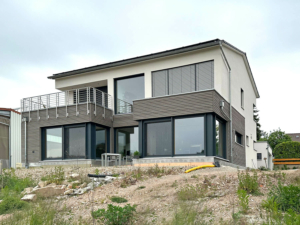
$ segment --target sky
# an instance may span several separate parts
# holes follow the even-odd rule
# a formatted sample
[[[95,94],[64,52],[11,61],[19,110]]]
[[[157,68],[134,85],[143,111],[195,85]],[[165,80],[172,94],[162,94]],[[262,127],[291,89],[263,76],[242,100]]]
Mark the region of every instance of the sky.
[[[226,40],[246,53],[261,97],[257,101],[262,129],[268,131],[279,128],[288,133],[300,132],[300,122],[297,118],[300,110],[300,104],[297,99],[300,95],[300,49],[300,1],[289,0],[285,1],[274,0],[270,1],[237,1],[163,0],[150,0],[128,1],[114,0],[109,1],[99,0],[80,1],[76,0],[53,1],[49,0],[37,1],[26,0],[22,1],[0,0],[0,107],[13,108],[20,107],[20,99],[27,97],[56,92],[54,81],[46,78],[52,74],[161,51],[197,43],[217,38]]]

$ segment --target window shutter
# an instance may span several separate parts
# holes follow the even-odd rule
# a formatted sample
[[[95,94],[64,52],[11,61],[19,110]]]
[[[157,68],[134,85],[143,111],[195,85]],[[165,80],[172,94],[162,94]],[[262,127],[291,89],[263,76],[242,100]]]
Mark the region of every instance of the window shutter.
[[[163,71],[152,72],[152,76],[153,84],[152,82],[153,88],[153,97],[163,96],[168,95],[168,89],[167,70],[161,70]]]
[[[203,90],[210,89],[214,88],[214,63],[213,61],[209,61],[209,62],[200,63],[196,64],[196,77],[197,89],[198,91]]]

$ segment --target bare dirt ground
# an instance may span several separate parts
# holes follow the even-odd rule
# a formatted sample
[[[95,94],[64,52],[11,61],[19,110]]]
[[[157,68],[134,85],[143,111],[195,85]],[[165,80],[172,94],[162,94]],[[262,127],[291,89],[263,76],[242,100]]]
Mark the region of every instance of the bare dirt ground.
[[[170,172],[166,175],[155,177],[146,173],[148,168],[141,168],[141,176],[138,180],[131,175],[139,168],[131,167],[110,167],[105,169],[99,168],[99,173],[118,174],[121,176],[111,183],[100,186],[89,192],[82,195],[70,196],[66,196],[57,200],[58,207],[66,207],[69,211],[65,216],[76,223],[76,221],[83,220],[92,223],[91,210],[96,210],[102,208],[106,208],[108,204],[123,206],[127,204],[137,205],[137,214],[139,215],[136,219],[135,224],[164,224],[170,221],[174,218],[174,214],[178,209],[178,191],[188,185],[194,185],[206,183],[207,187],[205,197],[192,200],[191,203],[196,204],[198,208],[199,213],[203,213],[203,217],[212,224],[220,224],[220,221],[232,221],[232,214],[239,211],[238,198],[236,193],[238,184],[238,170],[231,167],[209,168],[194,171],[187,174],[183,172],[188,168],[181,167],[169,168]],[[245,217],[250,224],[259,224],[261,221],[260,215],[264,213],[260,203],[267,198],[268,189],[267,180],[267,173],[270,177],[275,176],[274,172],[258,171],[258,177],[261,195],[257,196],[250,195],[249,200],[249,205],[250,209]],[[23,169],[16,170],[16,175],[21,177],[30,176],[37,181],[50,172],[52,168],[36,168],[27,170]],[[85,168],[64,168],[66,175],[73,173],[78,173],[86,177],[88,173],[95,173],[96,168],[90,167]],[[116,196],[123,197],[129,201],[125,203],[111,203],[110,196]],[[299,170],[289,170],[283,172],[290,176],[300,176]],[[126,178],[130,179],[134,182],[126,187],[120,187]]]

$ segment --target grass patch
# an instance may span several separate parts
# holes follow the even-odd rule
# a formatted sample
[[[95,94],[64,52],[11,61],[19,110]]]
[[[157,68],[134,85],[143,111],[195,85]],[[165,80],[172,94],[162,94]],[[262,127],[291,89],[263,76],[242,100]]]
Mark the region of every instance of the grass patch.
[[[129,201],[124,198],[116,196],[113,196],[109,199],[113,202],[120,203],[128,202]]]
[[[237,191],[238,198],[239,200],[239,204],[242,210],[242,213],[245,213],[243,214],[247,213],[247,212],[249,208],[249,196],[245,190],[241,190],[241,189]]]
[[[131,206],[130,204],[125,205],[124,207],[117,206],[111,205],[113,204],[108,204],[107,210],[103,209],[99,209],[96,211],[92,212],[92,217],[98,219],[107,225],[120,225],[131,224],[133,221],[134,214],[136,211],[136,205]]]
[[[145,186],[140,186],[136,189],[138,190],[146,188]]]
[[[180,189],[177,193],[178,200],[187,201],[196,200],[199,198],[200,198],[204,197],[207,191],[206,185],[202,187],[202,186],[198,184],[195,186],[188,184],[186,185]]]

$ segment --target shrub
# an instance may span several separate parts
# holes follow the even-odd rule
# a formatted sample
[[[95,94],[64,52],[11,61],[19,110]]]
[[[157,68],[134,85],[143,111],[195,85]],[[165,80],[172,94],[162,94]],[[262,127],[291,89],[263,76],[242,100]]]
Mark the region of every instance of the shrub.
[[[4,170],[3,174],[1,175],[0,176],[0,180],[3,184],[3,188],[8,187],[9,190],[19,193],[24,190],[24,188],[32,186],[35,186],[35,182],[30,178],[26,177],[27,178],[19,178],[15,175],[14,170]]]
[[[247,213],[247,212],[249,208],[249,195],[246,194],[248,193],[244,190],[241,190],[241,189],[237,191],[238,196],[239,200],[239,205],[241,206],[242,210],[243,213]]]
[[[239,172],[238,170],[238,179],[239,183],[238,188],[240,190],[244,190],[249,194],[259,194],[259,188],[257,172],[255,170],[252,177],[247,169],[245,172]]]
[[[123,207],[117,206],[111,205],[113,204],[108,204],[107,210],[103,209],[99,209],[96,211],[92,212],[92,216],[95,218],[98,218],[103,222],[108,225],[124,225],[128,224],[132,221],[134,214],[135,211],[136,213],[136,205],[130,206],[132,205],[128,204],[127,205]]]
[[[296,212],[300,213],[300,203],[299,198],[300,200],[300,187],[298,186],[291,185],[285,186],[282,185],[281,181],[278,181],[278,185],[276,186],[274,185],[271,189],[269,193],[269,199],[273,199],[273,200],[277,205],[279,210],[286,211],[290,209]]]
[[[28,204],[28,203],[21,200],[19,195],[9,195],[4,198],[0,205],[0,215],[5,214],[11,211],[15,210],[19,210],[26,207]]]
[[[277,145],[273,150],[273,154],[276,159],[293,158],[300,158],[300,142],[288,141],[290,142],[285,142]]]
[[[128,201],[124,198],[116,196],[113,196],[110,198],[112,202],[121,203],[127,202]]]

